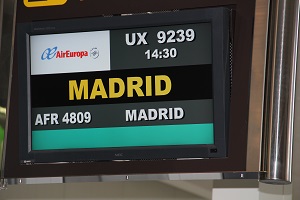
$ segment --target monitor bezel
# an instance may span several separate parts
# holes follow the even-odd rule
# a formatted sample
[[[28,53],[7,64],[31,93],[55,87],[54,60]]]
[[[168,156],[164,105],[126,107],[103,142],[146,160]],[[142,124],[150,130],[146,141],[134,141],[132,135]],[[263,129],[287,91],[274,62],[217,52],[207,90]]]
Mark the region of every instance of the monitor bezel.
[[[20,96],[26,95],[26,101],[19,101],[20,112],[19,117],[20,127],[26,127],[19,130],[20,148],[20,164],[33,163],[81,162],[122,160],[184,159],[189,158],[225,158],[227,155],[227,141],[229,117],[228,113],[229,109],[230,77],[229,73],[230,69],[229,62],[229,10],[226,8],[207,8],[202,9],[161,13],[125,16],[102,17],[49,21],[43,21],[27,23],[21,23],[17,25],[18,68],[19,72],[19,82]],[[212,24],[213,79],[214,125],[214,145],[198,145],[143,147],[108,149],[80,149],[68,150],[34,151],[30,150],[30,129],[31,123],[30,118],[30,88],[28,84],[30,81],[30,71],[29,39],[30,35],[34,35],[77,32],[120,29],[170,25],[198,23],[208,23]],[[25,51],[26,53],[20,53]]]

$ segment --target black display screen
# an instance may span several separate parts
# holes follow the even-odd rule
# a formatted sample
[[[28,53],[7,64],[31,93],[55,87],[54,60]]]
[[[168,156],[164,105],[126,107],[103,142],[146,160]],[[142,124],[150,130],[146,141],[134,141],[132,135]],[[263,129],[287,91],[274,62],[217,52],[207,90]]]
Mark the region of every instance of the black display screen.
[[[229,105],[229,10],[222,8],[198,10],[128,16],[103,17],[18,24],[18,54],[20,77],[20,87],[27,99],[21,103],[22,111],[20,115],[26,124],[27,130],[20,130],[21,162],[32,163],[86,161],[160,159],[226,157],[227,112]]]

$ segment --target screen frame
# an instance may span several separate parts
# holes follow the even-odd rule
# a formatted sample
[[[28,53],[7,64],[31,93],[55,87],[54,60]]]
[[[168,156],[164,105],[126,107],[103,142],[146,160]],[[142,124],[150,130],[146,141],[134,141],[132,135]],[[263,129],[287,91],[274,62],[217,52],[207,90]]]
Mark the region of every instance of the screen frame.
[[[30,118],[31,113],[30,98],[30,87],[26,87],[30,81],[30,55],[18,53],[19,73],[19,81],[20,95],[29,97],[26,101],[20,101],[20,127],[27,127],[27,129],[20,129],[20,163],[44,163],[67,162],[84,162],[114,160],[140,160],[163,159],[202,158],[219,158],[227,156],[228,113],[229,107],[229,20],[229,10],[226,8],[210,8],[204,9],[165,13],[110,17],[98,17],[86,19],[78,19],[24,23],[17,25],[17,40],[19,52],[29,52],[29,36],[35,35],[91,31],[114,30],[130,28],[139,28],[151,26],[159,27],[158,26],[183,24],[208,23],[212,23],[212,59],[213,73],[214,135],[215,145],[152,146],[150,147],[132,147],[113,149],[76,149],[64,150],[30,151],[30,135],[29,137],[31,123]],[[81,24],[80,28],[77,24]]]
[[[124,13],[144,13],[149,11],[156,12],[167,10],[185,10],[221,6],[225,6],[234,10],[235,16],[233,20],[232,34],[234,34],[233,53],[234,57],[233,62],[233,69],[229,125],[228,148],[228,154],[226,158],[208,159],[168,160],[103,162],[81,163],[61,163],[37,165],[33,164],[24,165],[19,163],[19,129],[20,125],[19,120],[19,104],[20,98],[19,89],[17,50],[17,37],[14,33],[13,52],[14,56],[11,63],[11,71],[9,91],[7,121],[4,148],[4,155],[2,177],[6,178],[37,177],[78,176],[101,175],[159,174],[182,173],[232,172],[242,172],[247,171],[252,158],[248,158],[247,150],[249,102],[252,60],[255,7],[255,0],[244,1],[242,0],[206,0],[198,1],[188,0],[184,1],[180,0],[168,0],[162,1],[158,0],[144,1],[128,0],[124,1],[114,0],[109,1],[69,1],[63,6],[55,6],[39,8],[34,9],[25,7],[22,1],[17,1],[16,22],[18,23],[48,20],[66,19],[98,16],[107,15],[120,15]]]

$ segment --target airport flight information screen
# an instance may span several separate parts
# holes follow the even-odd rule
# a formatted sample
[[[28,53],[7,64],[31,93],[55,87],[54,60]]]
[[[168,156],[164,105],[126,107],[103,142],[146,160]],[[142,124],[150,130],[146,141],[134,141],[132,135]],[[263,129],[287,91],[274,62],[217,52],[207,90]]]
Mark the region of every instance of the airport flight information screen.
[[[50,34],[30,35],[29,39],[30,65],[30,73],[31,135],[31,151],[83,149],[146,147],[161,146],[214,144],[212,42],[212,24],[208,22],[193,23],[107,30]]]

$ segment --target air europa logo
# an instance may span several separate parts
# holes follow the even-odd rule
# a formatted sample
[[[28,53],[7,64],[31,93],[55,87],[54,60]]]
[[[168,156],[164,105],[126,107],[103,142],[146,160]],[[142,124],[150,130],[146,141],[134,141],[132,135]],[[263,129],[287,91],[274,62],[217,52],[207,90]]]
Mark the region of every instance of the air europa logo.
[[[74,51],[68,50],[62,51],[58,51],[58,47],[57,46],[52,48],[48,48],[42,53],[41,58],[41,60],[50,60],[54,58],[81,58],[89,56],[89,55],[88,51]],[[95,58],[97,57],[92,57]],[[93,49],[95,49],[94,47]]]

